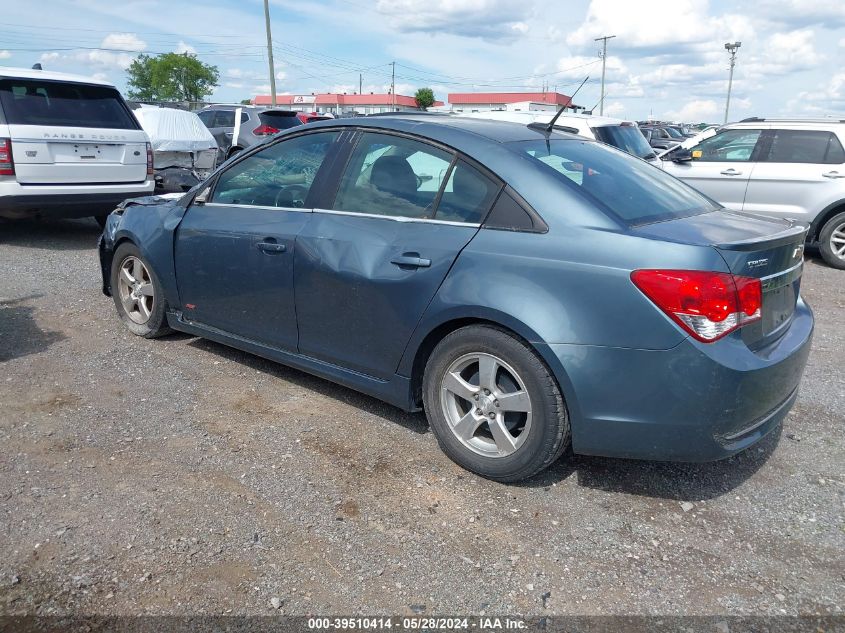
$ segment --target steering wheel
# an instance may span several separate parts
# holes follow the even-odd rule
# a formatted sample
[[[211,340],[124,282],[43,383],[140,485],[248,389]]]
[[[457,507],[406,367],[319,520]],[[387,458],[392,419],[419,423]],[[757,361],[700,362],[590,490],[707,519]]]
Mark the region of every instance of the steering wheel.
[[[308,193],[308,188],[300,185],[290,185],[285,188],[279,189],[275,197],[274,206],[278,207],[288,205],[279,205],[280,199],[283,193],[290,193],[292,197],[292,206],[295,208],[303,208],[305,199]]]

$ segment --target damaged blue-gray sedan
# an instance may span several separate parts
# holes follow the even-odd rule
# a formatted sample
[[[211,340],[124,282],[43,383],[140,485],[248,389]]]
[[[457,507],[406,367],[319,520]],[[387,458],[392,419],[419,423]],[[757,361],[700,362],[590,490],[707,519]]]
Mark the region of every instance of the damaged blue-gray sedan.
[[[781,422],[794,402],[810,348],[814,317],[800,296],[805,228],[787,221],[732,213],[657,168],[605,145],[541,126],[426,115],[396,115],[321,122],[289,131],[223,165],[205,183],[177,200],[149,199],[127,203],[109,217],[100,245],[104,287],[131,333],[152,339],[175,329],[242,349],[356,389],[409,411],[424,409],[440,446],[457,464],[491,479],[516,482],[548,467],[571,444],[574,453],[660,460],[703,461],[724,458],[755,444]]]

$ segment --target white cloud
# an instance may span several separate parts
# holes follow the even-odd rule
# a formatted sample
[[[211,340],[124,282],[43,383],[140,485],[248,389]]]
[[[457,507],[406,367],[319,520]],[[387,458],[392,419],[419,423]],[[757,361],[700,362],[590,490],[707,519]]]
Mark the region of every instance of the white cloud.
[[[96,68],[117,69],[124,70],[130,65],[137,55],[147,49],[147,44],[133,33],[112,33],[103,38],[100,48],[105,50],[90,50],[80,51],[66,58]]]
[[[801,92],[787,103],[787,111],[808,114],[832,114],[845,113],[845,72],[839,72],[821,84],[814,90]]]
[[[39,60],[42,63],[52,63],[57,61],[60,57],[59,53],[55,52],[45,52],[40,55]]]
[[[139,38],[133,33],[111,33],[104,38],[101,45],[102,48],[114,49],[135,52],[140,52],[145,50],[147,46],[145,42]]]
[[[287,76],[286,72],[282,71],[277,71],[275,76],[276,80],[280,80],[278,81],[284,80]]]
[[[187,53],[191,55],[196,55],[197,51],[194,47],[188,44],[181,40],[180,40],[174,52],[181,54]]]
[[[7,59],[11,57],[12,55],[10,51],[6,50],[0,50],[0,59]]]
[[[845,4],[840,0],[793,0],[759,0],[759,14],[767,16],[773,21],[793,25],[824,25],[830,28],[836,28],[845,25]]]
[[[801,70],[807,70],[816,67],[825,59],[815,48],[816,35],[812,29],[801,29],[782,33],[774,33],[766,39],[763,50],[759,55],[754,55],[744,67],[751,76],[761,76],[782,75]]]
[[[510,0],[376,0],[376,10],[387,17],[394,28],[407,32],[426,32],[492,39],[502,39],[515,37],[526,33],[528,28],[524,21],[529,15],[533,4],[529,2],[514,2]]]
[[[715,120],[724,104],[720,105],[715,100],[695,100],[687,103],[677,111],[667,111],[664,115],[666,119],[687,122],[702,122]]]
[[[605,105],[604,114],[608,116],[615,116],[617,117],[623,114],[626,110],[625,105],[620,102],[613,102]]]

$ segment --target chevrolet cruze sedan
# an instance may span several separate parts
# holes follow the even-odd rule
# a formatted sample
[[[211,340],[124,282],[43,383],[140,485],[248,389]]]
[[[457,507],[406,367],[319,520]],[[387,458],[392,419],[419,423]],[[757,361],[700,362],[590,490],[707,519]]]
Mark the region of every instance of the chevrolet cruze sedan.
[[[786,220],[731,213],[658,168],[601,143],[532,125],[421,115],[397,115],[320,122],[289,131],[223,165],[210,179],[178,200],[129,201],[110,216],[99,246],[105,288],[130,332],[150,339],[175,329],[236,347],[351,387],[410,411],[424,409],[441,448],[459,465],[496,481],[517,481],[546,468],[571,444],[574,453],[665,460],[702,461],[725,458],[754,444],[779,424],[793,404],[809,351],[813,329],[813,315],[800,296],[805,229]]]

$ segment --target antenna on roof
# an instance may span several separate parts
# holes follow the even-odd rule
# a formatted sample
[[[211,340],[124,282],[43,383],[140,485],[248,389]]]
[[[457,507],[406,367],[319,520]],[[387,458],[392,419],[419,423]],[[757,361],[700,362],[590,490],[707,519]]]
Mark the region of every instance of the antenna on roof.
[[[43,70],[41,63],[34,63],[31,68],[34,70]]]
[[[572,103],[573,98],[580,90],[587,81],[589,79],[589,75],[585,77],[585,78],[573,94],[573,95],[569,97],[568,102],[562,106],[546,127],[546,132],[552,132],[555,124],[561,115]]]

